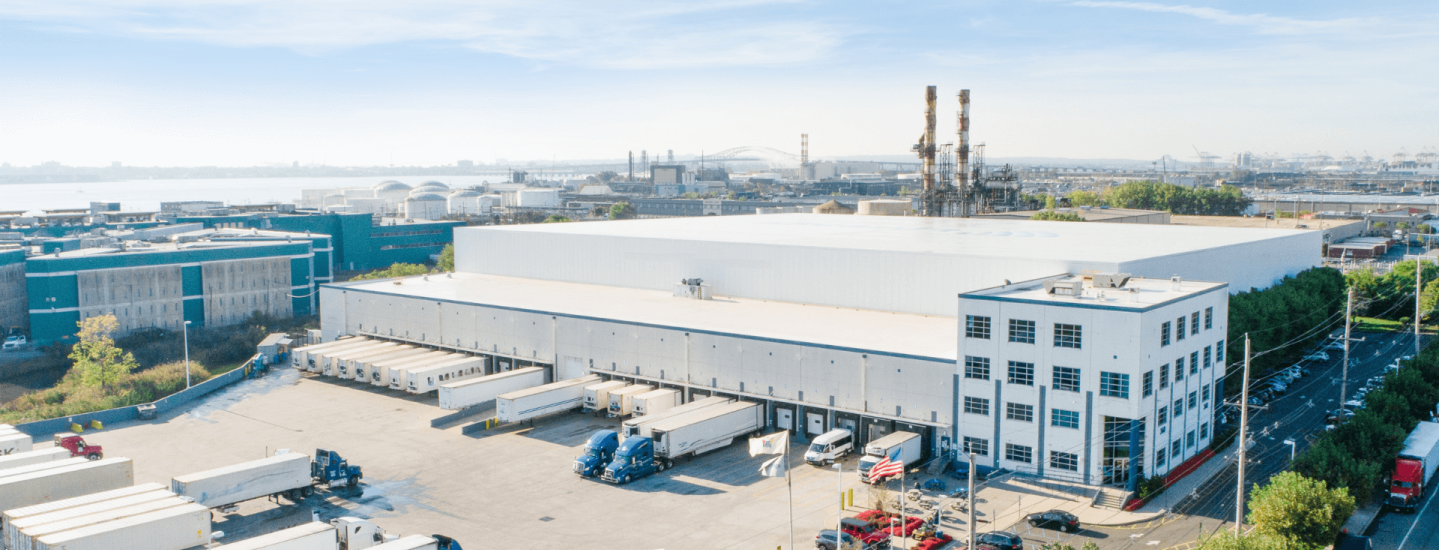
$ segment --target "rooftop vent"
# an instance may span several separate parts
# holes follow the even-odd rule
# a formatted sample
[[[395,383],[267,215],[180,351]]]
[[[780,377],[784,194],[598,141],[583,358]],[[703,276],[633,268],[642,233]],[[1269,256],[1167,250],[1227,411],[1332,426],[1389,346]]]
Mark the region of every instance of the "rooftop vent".
[[[1124,288],[1131,276],[1129,273],[1104,273],[1102,274],[1096,274],[1092,276],[1093,282],[1093,286],[1097,288]]]
[[[711,286],[703,284],[703,279],[699,278],[688,278],[681,280],[679,284],[674,285],[672,295],[676,297],[681,297],[702,300],[708,300],[712,298]]]
[[[1171,277],[1172,286],[1172,290],[1177,292],[1182,290],[1181,277],[1177,275]]]
[[[1048,280],[1044,281],[1044,288],[1046,293],[1050,295],[1063,296],[1070,296],[1077,297],[1082,296],[1083,290],[1083,280]]]

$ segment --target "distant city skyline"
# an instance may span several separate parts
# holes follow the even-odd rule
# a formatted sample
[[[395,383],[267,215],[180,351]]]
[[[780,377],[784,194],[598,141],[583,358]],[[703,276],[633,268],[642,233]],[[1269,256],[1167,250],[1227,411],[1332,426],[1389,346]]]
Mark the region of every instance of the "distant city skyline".
[[[995,157],[1195,160],[1195,149],[1228,158],[1236,152],[1389,156],[1403,148],[1413,154],[1439,145],[1439,73],[1439,6],[1431,2],[1209,2],[1202,6],[1167,2],[1093,1],[971,1],[902,5],[794,0],[719,0],[682,3],[533,0],[525,3],[357,2],[238,0],[217,6],[166,0],[22,0],[0,4],[0,70],[8,75],[0,106],[0,161],[26,167],[53,160],[68,165],[251,166],[277,162],[339,166],[440,165],[457,161],[613,159],[631,150],[690,155],[753,144],[798,153],[799,134],[808,133],[812,156],[904,155],[922,131],[924,85],[939,85],[939,140],[953,141],[957,90],[973,90],[973,139]]]

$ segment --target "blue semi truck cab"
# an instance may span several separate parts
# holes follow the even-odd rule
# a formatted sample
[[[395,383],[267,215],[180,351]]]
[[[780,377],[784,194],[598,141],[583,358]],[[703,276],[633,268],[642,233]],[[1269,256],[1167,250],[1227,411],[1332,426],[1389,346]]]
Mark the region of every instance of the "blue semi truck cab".
[[[588,477],[600,475],[608,464],[613,460],[614,454],[619,444],[618,433],[614,430],[600,430],[593,434],[586,443],[583,454],[575,459],[573,468],[574,472],[582,476]]]
[[[653,439],[645,437],[629,437],[616,449],[613,460],[605,469],[601,477],[606,481],[613,483],[627,483],[631,481],[666,469],[670,464],[667,459],[655,456]]]
[[[356,487],[363,477],[362,468],[358,466],[351,465],[336,452],[318,448],[311,463],[312,478],[315,480],[315,484],[331,488],[338,486]]]

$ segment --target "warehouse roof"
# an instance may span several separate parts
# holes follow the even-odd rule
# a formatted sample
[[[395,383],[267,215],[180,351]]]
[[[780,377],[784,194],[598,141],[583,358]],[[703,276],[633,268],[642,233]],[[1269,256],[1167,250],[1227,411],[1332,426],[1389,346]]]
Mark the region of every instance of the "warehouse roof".
[[[698,331],[704,331],[950,361],[956,360],[958,331],[956,318],[895,313],[735,298],[704,300],[674,297],[671,292],[454,272],[454,275],[405,278],[400,286],[389,280],[342,283],[323,286],[377,294],[421,297],[437,301],[490,306]]]
[[[1127,274],[1112,274],[1106,277],[1120,286],[1108,286],[1094,279],[1100,275],[1093,276],[1064,274],[1051,277],[1020,282],[963,294],[959,298],[1029,303],[1063,307],[1095,308],[1141,312],[1155,309],[1199,294],[1226,289],[1226,283],[1132,277]],[[1079,292],[1072,292],[1065,288],[1065,283],[1077,284]],[[1060,288],[1051,289],[1050,284]]]
[[[977,219],[876,216],[832,216],[812,214],[784,214],[760,216],[723,216],[550,224],[534,224],[456,229],[460,232],[490,231],[606,237],[617,237],[845,250],[871,250],[932,255],[1094,262],[1123,262],[1175,255],[1308,233],[1294,230],[1258,230],[1239,228],[1148,225],[1142,231],[1122,224]]]

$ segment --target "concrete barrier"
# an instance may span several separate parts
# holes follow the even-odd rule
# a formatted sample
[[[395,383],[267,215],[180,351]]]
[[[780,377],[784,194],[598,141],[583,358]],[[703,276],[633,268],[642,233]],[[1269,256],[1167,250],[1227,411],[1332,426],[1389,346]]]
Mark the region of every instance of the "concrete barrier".
[[[15,429],[33,437],[47,438],[52,434],[68,431],[72,424],[91,425],[98,420],[101,426],[138,419],[139,415],[137,406],[126,406],[112,409],[15,425]],[[207,395],[246,378],[250,366],[256,358],[252,357],[239,367],[154,402],[157,413],[162,414],[200,397]]]

